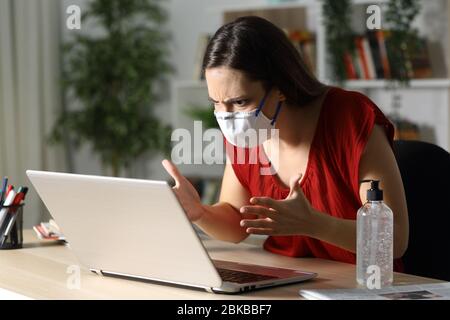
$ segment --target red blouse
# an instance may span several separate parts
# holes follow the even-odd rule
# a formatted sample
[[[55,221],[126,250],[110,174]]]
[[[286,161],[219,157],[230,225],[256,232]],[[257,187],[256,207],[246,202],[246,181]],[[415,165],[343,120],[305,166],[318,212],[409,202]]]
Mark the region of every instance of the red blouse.
[[[372,101],[361,93],[340,89],[333,86],[328,92],[323,102],[314,137],[310,149],[307,167],[300,185],[306,197],[315,209],[339,218],[356,220],[357,211],[362,205],[359,194],[359,161],[375,123],[384,128],[391,147],[393,146],[394,128],[392,124]],[[264,244],[264,248],[270,252],[293,257],[315,257],[340,261],[355,264],[357,259],[355,254],[326,242],[305,236],[295,235],[293,236],[269,236]],[[265,166],[264,161],[249,161],[249,149],[244,149],[245,161],[233,161],[232,166],[236,176],[241,183],[248,191],[251,196],[265,196],[277,199],[285,199],[290,190],[280,182],[277,175],[261,175],[260,170]],[[235,160],[238,153],[237,147],[227,144],[228,154],[233,149]],[[394,265],[397,272],[403,269],[400,259],[396,260]]]

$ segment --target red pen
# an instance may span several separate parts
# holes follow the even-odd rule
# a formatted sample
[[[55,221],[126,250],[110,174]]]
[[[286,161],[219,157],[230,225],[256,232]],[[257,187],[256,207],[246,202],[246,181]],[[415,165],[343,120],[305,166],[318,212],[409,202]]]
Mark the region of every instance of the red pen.
[[[10,191],[14,189],[14,186],[12,185],[8,185],[8,187],[6,193],[6,197],[8,195]]]
[[[18,192],[15,197],[12,203],[11,202],[11,206],[16,206],[20,204],[24,199],[28,190],[28,188],[26,187],[20,187],[18,190]],[[16,210],[12,211],[15,212]]]
[[[18,193],[17,193],[11,205],[12,206],[19,205],[21,201],[25,198],[25,194],[22,192]]]

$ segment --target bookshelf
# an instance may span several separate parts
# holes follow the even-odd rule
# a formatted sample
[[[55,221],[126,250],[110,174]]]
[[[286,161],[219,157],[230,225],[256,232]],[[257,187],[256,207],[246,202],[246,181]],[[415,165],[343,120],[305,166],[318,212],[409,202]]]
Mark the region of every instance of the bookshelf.
[[[276,3],[272,3],[269,1],[263,1],[258,5],[253,4],[225,5],[221,5],[209,7],[204,10],[208,13],[215,12],[224,13],[235,12],[267,10],[280,9],[288,9],[307,8],[316,7],[321,4],[316,0],[299,0],[295,1],[289,1]],[[353,0],[354,5],[366,5],[380,3],[380,4],[387,3],[387,0]]]
[[[442,88],[443,89],[450,88],[450,78],[434,78],[432,79],[415,79],[411,80],[409,87],[411,89]],[[347,80],[344,85],[349,88],[356,89],[369,89],[374,88],[379,89],[383,89],[389,86],[389,81],[385,80]],[[205,81],[199,80],[185,80],[181,81],[176,81],[174,86],[178,88],[179,90],[184,89],[207,89],[207,85]]]
[[[445,69],[443,73],[435,77],[411,80],[409,87],[399,88],[394,91],[386,89],[391,85],[390,81],[382,79],[362,80],[347,80],[341,86],[347,89],[360,91],[368,96],[389,116],[394,110],[393,103],[394,95],[400,98],[401,108],[397,110],[401,116],[421,125],[429,132],[422,140],[432,142],[450,151],[450,9],[450,0],[422,0],[422,10],[414,25],[419,31],[419,35],[437,41],[442,44]],[[316,74],[322,82],[333,85],[331,78],[331,68],[328,62],[326,43],[326,33],[322,21],[323,17],[321,0],[297,0],[282,2],[274,4],[266,0],[256,0],[249,3],[242,3],[235,5],[216,5],[204,9],[205,15],[211,15],[218,18],[217,25],[231,21],[240,16],[251,15],[258,15],[266,18],[282,28],[307,30],[315,34],[316,44]],[[173,82],[173,116],[177,127],[189,126],[190,119],[181,114],[180,109],[187,104],[197,104],[207,106],[207,87],[204,81],[188,79]],[[355,32],[364,33],[367,6],[373,4],[379,4],[383,10],[388,0],[353,0],[352,25]],[[222,171],[216,170],[217,177],[221,177]],[[199,171],[203,172],[203,168],[199,167]],[[211,34],[216,31],[210,30]]]
[[[409,88],[414,89],[440,88],[445,89],[450,88],[450,79],[442,78],[438,78],[434,79],[417,79],[411,80]],[[369,89],[374,88],[379,89],[383,89],[389,86],[389,82],[385,80],[350,80],[345,82],[345,86],[352,89]]]

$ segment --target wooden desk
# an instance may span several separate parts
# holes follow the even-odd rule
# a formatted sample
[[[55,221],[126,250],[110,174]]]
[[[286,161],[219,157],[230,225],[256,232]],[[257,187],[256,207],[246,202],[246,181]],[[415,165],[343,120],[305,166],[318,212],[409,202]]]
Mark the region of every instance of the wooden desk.
[[[66,272],[70,265],[78,265],[77,260],[70,249],[63,245],[52,242],[47,243],[38,240],[32,230],[25,230],[24,235],[24,248],[18,250],[0,251],[0,287],[35,299],[301,299],[297,292],[301,288],[356,288],[354,265],[312,258],[291,258],[277,255],[264,251],[261,247],[247,244],[233,244],[210,240],[204,240],[212,257],[217,259],[228,260],[313,271],[319,274],[318,278],[308,282],[260,290],[239,295],[233,295],[213,294],[192,289],[138,281],[99,276],[82,267],[81,272],[81,289],[68,289],[66,284],[70,274]],[[395,284],[415,284],[439,281],[403,274],[395,274]]]

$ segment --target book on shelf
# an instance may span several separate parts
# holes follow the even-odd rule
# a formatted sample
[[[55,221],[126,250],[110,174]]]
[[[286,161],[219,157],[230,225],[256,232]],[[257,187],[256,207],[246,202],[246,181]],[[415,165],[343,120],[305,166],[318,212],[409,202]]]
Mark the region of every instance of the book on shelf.
[[[348,53],[345,54],[343,63],[344,63],[348,80],[363,79],[367,80],[389,78],[390,76],[390,67],[385,42],[385,37],[383,32],[379,31],[370,31],[365,35],[355,35],[354,40],[355,50],[354,54]]]
[[[358,75],[354,64],[352,61],[353,57],[352,56],[349,52],[346,52],[344,55],[344,64],[348,80],[353,80],[358,79]]]
[[[403,121],[399,121],[395,123],[394,122],[395,132],[394,139],[397,140],[420,140],[421,138],[420,131],[420,127],[416,124],[412,122],[404,120]]]
[[[372,79],[373,75],[371,73],[370,75],[369,64],[369,56],[371,53],[366,51],[367,49],[365,45],[364,46],[365,38],[362,36],[356,36],[354,40],[355,41],[355,45],[358,62],[359,67],[360,71],[360,78],[365,79]]]
[[[413,78],[421,79],[426,78],[430,78],[434,75],[432,73],[431,60],[429,54],[429,49],[427,41],[423,38],[419,38],[417,42],[417,46],[413,52],[411,59],[411,64],[412,68]]]
[[[283,30],[291,42],[300,54],[304,61],[307,67],[312,73],[316,73],[317,68],[316,49],[316,43],[315,34],[309,31],[305,30],[287,29],[283,29]]]
[[[369,41],[367,37],[361,37],[360,43],[362,43],[360,45],[364,54],[367,72],[367,75],[369,79],[376,79],[377,77],[375,66],[373,58],[373,54],[370,48],[370,46]]]
[[[388,79],[399,76],[399,70],[390,59],[390,52],[392,52],[391,33],[389,30],[377,30],[375,31],[369,31],[363,35],[355,35],[354,39],[355,49],[354,54],[346,53],[343,58],[343,62],[345,66],[347,80],[353,80],[362,79],[366,80],[379,79]],[[446,77],[445,59],[442,47],[424,38],[419,38],[417,44],[411,52],[410,57],[405,63],[407,73],[410,78],[419,79],[423,79],[439,77]]]
[[[387,59],[387,54],[381,51],[381,46],[384,46],[383,42],[383,38],[376,33],[379,31],[368,31],[367,34],[367,38],[369,45],[369,47],[374,66],[375,76],[376,79],[383,79],[389,72],[384,70],[388,68],[388,63],[386,60],[383,65],[383,59]]]
[[[382,30],[377,30],[376,33],[376,37],[378,44],[378,48],[380,53],[381,59],[381,70],[383,71],[382,76],[382,78],[387,79],[391,78],[391,70],[388,55],[386,43],[386,35],[388,35],[388,33]]]
[[[398,114],[394,113],[387,116],[393,124],[395,129],[394,140],[421,140],[421,135],[420,128],[418,124],[406,119],[400,117]]]

